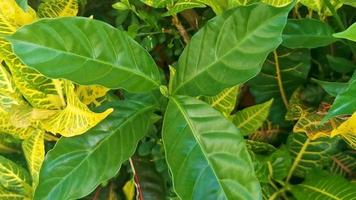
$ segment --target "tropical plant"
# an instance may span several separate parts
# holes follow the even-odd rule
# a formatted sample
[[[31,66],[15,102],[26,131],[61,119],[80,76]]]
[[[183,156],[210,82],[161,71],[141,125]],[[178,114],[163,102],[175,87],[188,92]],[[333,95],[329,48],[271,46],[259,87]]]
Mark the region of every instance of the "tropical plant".
[[[0,199],[68,200],[73,199],[205,199],[255,200],[260,199],[331,199],[356,200],[356,42],[355,3],[345,0],[299,0],[123,0],[116,2],[109,0],[0,0]]]

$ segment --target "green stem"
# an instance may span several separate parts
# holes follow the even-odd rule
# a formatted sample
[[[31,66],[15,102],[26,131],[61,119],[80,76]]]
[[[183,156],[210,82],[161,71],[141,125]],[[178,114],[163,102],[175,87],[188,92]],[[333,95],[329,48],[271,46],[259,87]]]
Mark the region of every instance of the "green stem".
[[[342,21],[340,17],[336,11],[333,6],[330,2],[329,0],[323,0],[327,7],[331,12],[336,20],[336,21],[338,25],[341,30],[345,30],[345,26]]]

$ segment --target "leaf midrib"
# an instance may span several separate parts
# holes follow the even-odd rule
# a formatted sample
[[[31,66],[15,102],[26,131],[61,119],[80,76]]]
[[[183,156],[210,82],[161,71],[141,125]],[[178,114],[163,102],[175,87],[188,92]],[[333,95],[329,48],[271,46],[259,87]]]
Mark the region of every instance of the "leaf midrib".
[[[324,190],[320,189],[316,187],[314,187],[310,185],[305,184],[301,184],[298,186],[304,187],[319,193],[321,194],[329,197],[336,200],[342,200],[342,199]]]
[[[190,118],[187,113],[177,100],[176,101],[175,97],[171,97],[171,98],[176,105],[178,109],[183,116],[188,125],[191,130],[193,134],[192,134],[200,148],[206,160],[214,175],[216,180],[218,183],[220,187],[223,192],[225,198],[228,199],[229,199],[226,194],[226,192],[224,188],[221,184],[220,182],[220,178],[217,175],[213,166],[209,160],[207,154],[204,149],[198,137],[195,136],[199,134],[196,134],[197,132],[192,123],[190,120]]]
[[[251,33],[244,36],[234,47],[227,51],[224,55],[220,56],[220,59],[216,60],[215,60],[205,68],[200,71],[194,76],[193,76],[180,84],[174,91],[173,94],[174,94],[179,91],[180,87],[181,88],[197,77],[201,75],[203,73],[207,71],[213,66],[220,61],[225,57],[229,55],[232,51],[234,51],[240,47],[241,43],[245,42],[248,39],[254,35],[257,30],[261,30],[259,29],[264,26],[268,23],[276,18],[276,17],[281,15],[281,13],[279,13],[270,18],[250,32]],[[205,28],[201,31],[206,31],[206,28]],[[235,15],[232,15],[227,18],[229,18]],[[282,37],[282,32],[281,35]],[[225,20],[227,20],[226,18]],[[280,42],[281,44],[281,41]]]
[[[59,185],[70,175],[80,167],[92,153],[96,151],[102,144],[110,138],[117,133],[118,130],[122,128],[122,126],[123,126],[129,122],[134,118],[139,115],[140,115],[153,108],[155,107],[152,105],[151,105],[139,110],[135,114],[130,116],[131,117],[126,118],[126,120],[116,128],[113,130],[112,131],[110,135],[101,141],[99,143],[94,149],[90,150],[88,154],[79,162],[75,168],[71,168],[73,169],[63,177],[62,178],[57,185],[56,185],[49,190],[48,189],[47,194],[51,194],[51,192],[58,188]],[[44,181],[43,184],[45,183]],[[47,196],[48,198],[48,195]]]
[[[91,57],[87,57],[83,55],[73,53],[69,51],[63,51],[58,49],[46,47],[47,46],[40,45],[22,40],[15,39],[11,36],[7,38],[11,41],[16,42],[17,42],[23,45],[27,45],[33,48],[50,50],[51,51],[58,53],[61,53],[69,56],[78,57],[87,61],[91,61],[96,62],[101,64],[110,66],[111,68],[115,68],[133,74],[142,78],[149,81],[149,82],[153,83],[154,86],[159,87],[159,83],[158,83],[151,79],[152,78],[148,76],[144,76],[147,75],[143,73],[139,73],[128,68],[105,61],[99,59],[95,59]],[[78,68],[74,71],[76,71],[81,68]],[[39,69],[34,68],[37,70]],[[73,72],[72,70],[70,73]]]

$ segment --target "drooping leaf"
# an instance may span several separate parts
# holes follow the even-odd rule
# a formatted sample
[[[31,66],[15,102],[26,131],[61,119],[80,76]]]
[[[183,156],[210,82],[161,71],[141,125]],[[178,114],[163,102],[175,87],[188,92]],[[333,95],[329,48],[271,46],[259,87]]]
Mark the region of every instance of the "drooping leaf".
[[[310,51],[306,49],[291,49],[281,48],[273,54],[271,54],[264,64],[261,72],[254,78],[249,81],[250,90],[258,104],[269,100],[273,97],[274,101],[270,110],[271,115],[270,116],[271,121],[275,123],[280,123],[285,117],[286,109],[288,104],[288,100],[296,89],[305,82],[310,69],[311,61]]]
[[[333,117],[340,115],[350,115],[356,112],[356,95],[355,97],[356,91],[356,76],[355,74],[348,83],[348,86],[337,95],[328,113],[323,120],[324,121],[325,121]]]
[[[109,90],[109,89],[102,86],[85,86],[79,85],[81,86],[76,87],[76,94],[80,100],[82,102],[87,105],[93,104],[97,106],[98,106],[102,103],[101,102],[97,100],[105,96]]]
[[[44,158],[45,154],[44,143],[44,131],[39,129],[37,129],[33,131],[31,136],[22,143],[22,146],[23,150],[27,163],[28,168],[30,172],[32,179],[32,185],[33,191],[34,191],[38,183],[40,169],[42,165]]]
[[[64,86],[66,97],[66,101],[67,105],[64,109],[59,111],[50,117],[40,122],[43,129],[55,134],[60,134],[66,137],[70,137],[82,134],[84,133],[104,119],[114,110],[108,109],[101,113],[95,113],[90,110],[86,105],[82,103],[76,95],[73,84],[69,81],[65,81],[65,86]]]
[[[342,177],[328,174],[322,171],[313,171],[313,173],[308,174],[305,181],[302,183],[292,187],[291,191],[297,200],[313,200],[317,199],[330,200],[356,200],[356,185],[349,182]]]
[[[267,102],[249,107],[235,113],[232,117],[232,121],[237,127],[243,135],[248,135],[252,133],[262,126],[263,122],[267,119],[271,105],[272,105],[273,99],[272,99],[268,101]]]
[[[327,57],[330,67],[337,72],[342,73],[346,73],[351,72],[355,70],[356,70],[356,64],[353,63],[353,62],[342,57],[337,57],[329,55],[327,55]]]
[[[203,100],[209,104],[214,108],[224,114],[224,116],[229,117],[231,113],[234,109],[236,104],[238,92],[239,90],[239,86],[235,86],[233,87],[224,89],[224,90],[217,95],[210,97],[204,97]]]
[[[27,12],[23,10],[22,9],[16,2],[15,0],[0,0],[0,37],[6,36],[12,34],[20,27],[26,24],[28,24],[34,21],[36,17],[36,13],[35,12],[32,8],[28,7],[28,11]]]
[[[332,133],[332,131],[342,123],[342,120],[335,118],[336,119],[331,119],[324,123],[321,123],[321,122],[325,115],[318,112],[311,112],[303,111],[300,117],[296,123],[293,128],[293,132],[298,133],[305,133],[309,138],[313,140],[318,138],[321,137],[330,137]]]
[[[335,97],[340,93],[346,89],[348,85],[348,83],[340,82],[333,82],[323,81],[315,79],[311,79],[320,85],[328,94]]]
[[[339,38],[350,40],[356,42],[356,23],[353,24],[344,31],[337,33],[333,34],[334,37]]]
[[[131,99],[115,103],[114,112],[107,118],[95,127],[87,132],[86,134],[71,138],[61,138],[56,145],[46,156],[45,161],[40,172],[40,180],[35,195],[36,200],[44,200],[51,199],[56,200],[77,199],[85,196],[95,189],[100,183],[107,180],[115,175],[120,168],[121,164],[133,154],[139,141],[145,134],[148,130],[150,125],[150,120],[146,120],[152,115],[155,106],[147,101],[145,101],[146,96],[141,96],[140,100]],[[117,152],[113,157],[112,152]],[[114,105],[108,105],[105,107],[111,107]]]
[[[283,41],[282,45],[289,48],[314,48],[329,45],[337,40],[332,36],[333,32],[332,28],[327,24],[319,20],[313,19],[289,19],[285,28],[283,32]]]
[[[336,128],[331,132],[331,137],[338,136],[338,135],[342,137],[352,148],[356,149],[356,112],[354,112],[350,118],[349,118],[344,122]]]
[[[331,162],[329,171],[334,174],[335,174],[350,178],[354,177],[356,174],[356,152],[354,151],[347,151],[345,152],[341,152],[332,156],[331,158]]]
[[[294,175],[299,177],[303,177],[314,168],[321,168],[329,160],[330,156],[334,154],[337,150],[336,145],[337,147],[338,140],[330,138],[319,138],[315,140],[311,140],[304,134],[293,133],[288,137],[287,146],[291,155],[293,159],[293,162],[288,174],[287,181]]]
[[[164,119],[162,131],[164,144],[166,152],[166,159],[173,176],[174,188],[180,198],[185,199],[257,199],[261,198],[259,183],[254,175],[252,162],[245,146],[242,136],[234,125],[223,117],[221,113],[211,108],[205,103],[194,98],[185,96],[175,96],[170,98]]]
[[[281,8],[276,8],[263,4],[256,4],[246,7],[239,7],[230,10],[216,17],[210,21],[197,33],[192,38],[190,42],[181,55],[178,62],[177,71],[173,87],[173,93],[178,94],[184,94],[194,96],[201,95],[210,96],[215,95],[220,92],[225,88],[235,86],[248,80],[254,76],[260,71],[262,63],[266,59],[267,55],[281,43],[281,33],[286,21],[287,15],[290,9],[289,7]],[[250,18],[253,14],[254,18]]]
[[[155,63],[151,56],[136,42],[126,33],[99,21],[91,19],[78,17],[64,17],[56,19],[44,19],[23,27],[14,34],[8,37],[12,44],[14,52],[18,55],[25,64],[39,71],[45,75],[52,78],[63,78],[71,80],[82,85],[102,85],[108,88],[123,88],[132,92],[143,92],[154,88],[158,88],[160,83],[160,75]],[[46,40],[37,40],[38,37],[46,38]],[[62,42],[65,36],[66,42]],[[34,39],[33,35],[39,36]]]
[[[38,8],[38,9],[37,13],[40,18],[54,18],[59,17],[76,16],[78,12],[78,4],[77,0],[42,0]]]
[[[20,194],[22,195],[31,196],[31,188],[29,184],[30,180],[28,172],[20,166],[8,159],[2,156],[0,156],[0,185],[8,190],[15,191]]]

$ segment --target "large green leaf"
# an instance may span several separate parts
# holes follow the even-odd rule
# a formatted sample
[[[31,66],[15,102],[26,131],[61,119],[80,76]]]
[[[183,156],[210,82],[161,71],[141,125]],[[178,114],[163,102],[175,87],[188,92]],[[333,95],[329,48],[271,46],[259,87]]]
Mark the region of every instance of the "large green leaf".
[[[128,100],[124,102],[115,102],[114,111],[112,114],[98,125],[83,135],[71,138],[61,138],[56,145],[46,156],[45,161],[40,172],[40,180],[35,195],[36,200],[48,199],[57,200],[78,199],[88,194],[92,191],[102,182],[107,180],[115,175],[120,168],[121,164],[133,154],[139,141],[147,131],[151,123],[149,119],[155,107],[152,103],[145,103],[145,97],[141,97],[140,101],[136,100]]]
[[[202,95],[210,96],[215,95],[227,87],[231,87],[244,82],[255,76],[260,70],[262,65],[268,54],[281,43],[281,33],[285,25],[287,16],[290,9],[289,7],[281,8],[276,8],[263,4],[256,4],[246,7],[239,7],[230,10],[216,17],[210,21],[197,33],[192,38],[192,39],[179,58],[176,75],[173,85],[173,93],[178,94],[185,94],[193,96]]]
[[[299,19],[301,20],[289,19],[283,33],[283,41],[282,45],[289,48],[314,48],[329,45],[337,40],[332,36],[333,32],[332,28],[327,24],[319,20],[313,19]]]
[[[352,41],[356,42],[356,23],[352,24],[349,28],[348,27],[345,31],[333,34],[334,37],[339,38],[347,39]]]
[[[39,71],[45,75],[52,78],[65,78],[84,85],[97,84],[105,86],[109,88],[123,88],[133,92],[143,92],[154,88],[158,88],[160,83],[160,74],[153,59],[143,48],[124,32],[102,22],[88,18],[74,17],[65,17],[54,19],[44,19],[23,27],[19,29],[16,33],[8,37],[12,44],[14,51],[26,65]]]
[[[294,49],[292,50],[284,48],[280,48],[275,53],[270,55],[264,64],[261,72],[254,78],[248,82],[251,91],[257,103],[261,103],[269,100],[273,97],[274,101],[270,111],[271,120],[276,123],[280,123],[284,119],[287,105],[292,94],[299,86],[305,82],[309,72],[311,61],[310,51],[306,49]]]
[[[221,113],[213,109],[207,104],[194,98],[185,96],[175,96],[170,98],[165,115],[162,131],[162,136],[166,152],[166,159],[173,176],[174,188],[181,199],[202,199],[206,200],[211,199],[233,199],[238,200],[261,199],[260,186],[254,174],[253,166],[242,136],[234,125],[223,117]]]
[[[320,138],[316,140],[311,140],[304,134],[293,133],[288,137],[287,146],[293,159],[293,162],[288,174],[287,181],[294,175],[299,177],[303,177],[314,168],[320,168],[324,165],[326,165],[331,155],[335,153],[336,151],[338,140],[334,138],[333,139],[324,137],[325,138]]]
[[[313,200],[317,199],[328,200],[356,200],[356,185],[349,182],[342,177],[338,176],[332,176],[322,171],[314,171],[307,176],[305,181],[299,185],[293,186],[291,191],[297,200]]]
[[[333,82],[323,81],[315,79],[311,79],[320,85],[325,91],[326,92],[330,95],[336,97],[338,94],[346,89],[348,85],[348,83],[340,82]]]
[[[265,102],[265,103],[252,106],[239,111],[232,116],[232,120],[233,122],[239,129],[243,135],[247,135],[252,133],[262,126],[263,122],[267,119],[271,105],[272,105],[273,99],[269,101]]]
[[[20,166],[8,159],[4,157],[0,156],[0,185],[8,190],[15,191],[20,194],[25,195],[29,197],[31,194],[31,188],[29,184],[28,184],[30,179],[29,176],[28,172]]]

